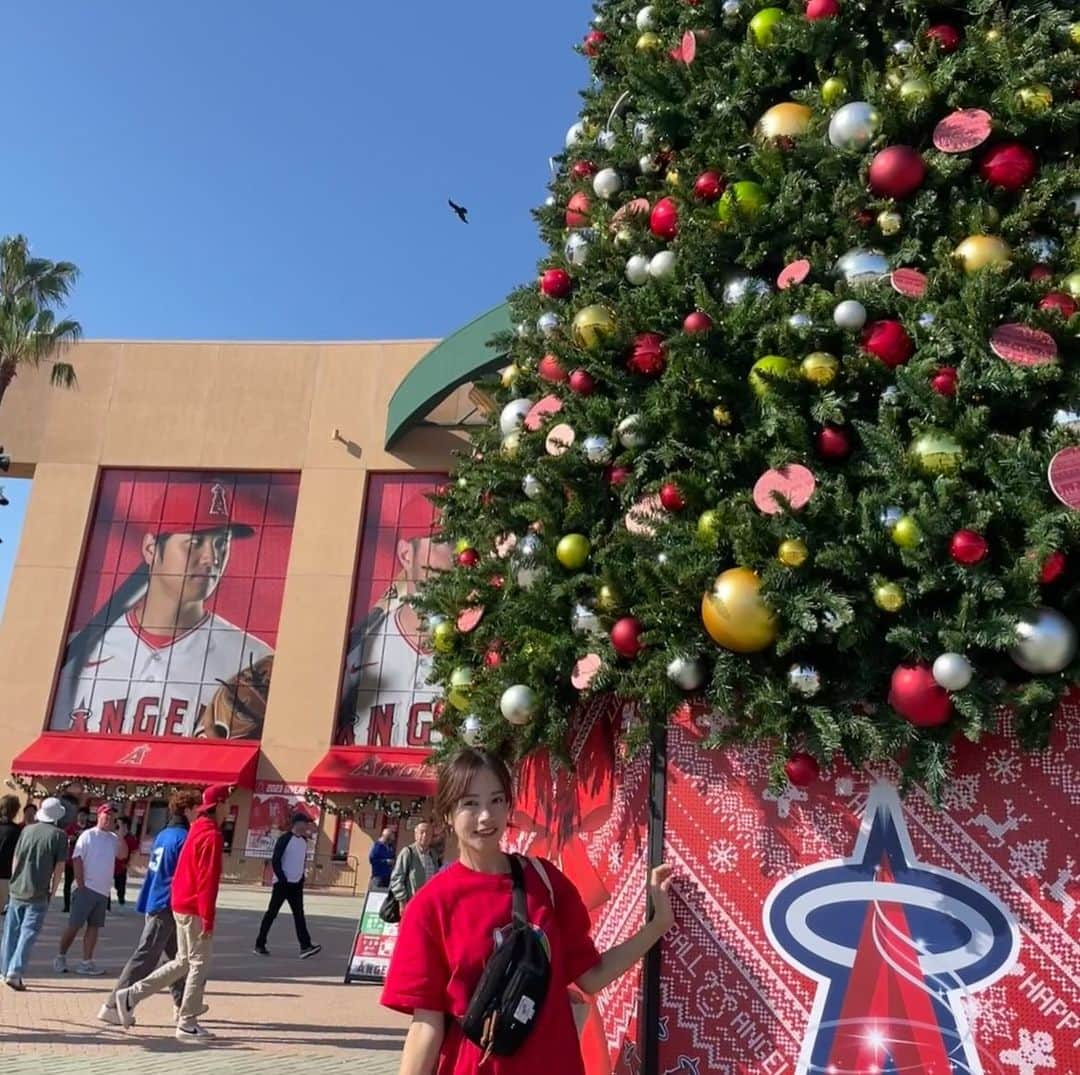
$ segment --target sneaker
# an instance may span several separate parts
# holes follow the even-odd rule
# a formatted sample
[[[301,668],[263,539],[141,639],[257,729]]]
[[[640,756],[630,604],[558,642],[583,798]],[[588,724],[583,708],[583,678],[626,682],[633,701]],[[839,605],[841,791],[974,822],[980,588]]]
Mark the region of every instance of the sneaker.
[[[322,946],[317,944],[312,944],[300,950],[300,959],[307,959],[317,954],[322,950]]]
[[[120,1024],[126,1028],[133,1026],[135,1021],[134,1016],[135,1005],[131,998],[131,987],[117,990],[115,994],[115,1010],[118,1016]]]
[[[270,953],[265,945],[256,944],[253,949],[253,952],[258,955],[265,956],[270,956]]]
[[[97,1014],[97,1019],[110,1025],[119,1026],[124,1025],[116,1008],[106,1003],[101,1008]],[[136,1025],[133,1016],[129,1025]]]
[[[196,1018],[206,1014],[209,1010],[209,1005],[204,1003],[200,1006],[199,1010],[194,1013]],[[174,1005],[174,1022],[179,1024],[181,1017],[181,1007]]]
[[[68,967],[65,955],[57,955],[53,961],[53,968],[56,973],[68,973]]]
[[[203,1043],[213,1039],[214,1035],[197,1024],[187,1024],[181,1023],[177,1025],[175,1036],[178,1041],[189,1043]]]
[[[93,960],[82,960],[76,965],[75,973],[87,976],[101,976],[105,974],[104,969],[97,966]]]
[[[14,991],[26,991],[27,988],[20,977],[8,977],[4,979],[6,985]]]

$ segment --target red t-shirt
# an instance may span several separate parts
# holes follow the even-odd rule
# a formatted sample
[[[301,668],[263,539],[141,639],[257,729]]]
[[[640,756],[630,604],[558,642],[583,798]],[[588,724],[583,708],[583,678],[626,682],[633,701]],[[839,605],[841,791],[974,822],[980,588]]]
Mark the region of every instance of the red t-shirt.
[[[418,1009],[441,1011],[460,1019],[465,1013],[484,966],[495,945],[497,932],[511,925],[511,875],[473,872],[458,861],[428,882],[408,904],[401,923],[381,1000],[382,1005],[409,1014]],[[543,881],[534,867],[525,863],[526,904],[530,923],[542,931],[550,949],[552,973],[549,990],[534,1028],[520,1049],[510,1057],[490,1057],[480,1070],[481,1050],[464,1036],[457,1020],[447,1024],[436,1075],[532,1075],[585,1075],[580,1046],[566,987],[597,963],[600,957],[589,935],[591,922],[583,901],[570,881],[552,864],[542,859],[554,892],[555,908]]]
[[[125,873],[129,867],[131,854],[136,853],[139,848],[139,840],[130,833],[121,838],[124,842],[128,850],[128,855],[123,858],[117,858],[115,864],[114,871],[114,875],[121,875]]]

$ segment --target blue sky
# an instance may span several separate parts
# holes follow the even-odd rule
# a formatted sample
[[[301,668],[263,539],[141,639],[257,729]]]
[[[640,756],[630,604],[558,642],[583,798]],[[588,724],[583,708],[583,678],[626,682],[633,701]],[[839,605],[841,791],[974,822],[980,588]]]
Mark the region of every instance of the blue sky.
[[[189,0],[181,5],[114,0],[107,3],[13,4],[5,14],[0,93],[7,103],[0,187],[0,234],[25,233],[37,254],[77,262],[83,274],[69,308],[90,338],[205,339],[360,339],[440,337],[503,300],[512,287],[532,276],[542,250],[529,211],[545,198],[550,156],[561,150],[566,129],[575,119],[588,67],[573,48],[587,30],[592,8],[586,0],[539,4],[471,0],[463,4],[368,4],[355,0]],[[13,508],[0,509],[0,562],[14,551]],[[448,196],[470,208],[470,225],[461,225],[445,204]]]

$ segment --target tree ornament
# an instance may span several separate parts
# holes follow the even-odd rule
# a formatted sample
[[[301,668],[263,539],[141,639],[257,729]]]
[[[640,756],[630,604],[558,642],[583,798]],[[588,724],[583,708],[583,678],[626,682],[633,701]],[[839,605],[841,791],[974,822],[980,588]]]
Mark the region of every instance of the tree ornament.
[[[533,474],[526,474],[522,480],[522,490],[525,496],[531,500],[535,500],[542,496],[545,490],[543,485]]]
[[[696,534],[701,543],[707,546],[715,544],[720,528],[720,515],[715,509],[708,509],[699,516],[696,527]]]
[[[654,7],[651,5],[647,5],[638,11],[635,20],[635,25],[639,31],[644,32],[655,29],[655,18]]]
[[[750,298],[757,298],[769,293],[770,289],[767,283],[759,278],[740,273],[729,276],[725,281],[722,288],[722,298],[725,305],[731,306],[745,301]]]
[[[1014,192],[1028,185],[1034,177],[1038,169],[1038,157],[1030,148],[1018,142],[1007,142],[999,145],[987,152],[979,164],[979,172],[982,178],[991,185],[1007,191]]]
[[[603,629],[595,612],[586,605],[578,603],[574,606],[571,616],[571,629],[578,634],[588,634],[593,635],[602,633]]]
[[[713,407],[712,416],[714,423],[718,426],[725,428],[731,425],[733,419],[730,408],[725,403],[718,403]]]
[[[896,524],[904,514],[902,509],[897,506],[886,506],[879,514],[879,522],[886,531],[891,533]]]
[[[671,660],[667,666],[666,673],[669,679],[683,691],[696,691],[704,684],[706,676],[706,668],[700,659],[691,657],[677,656]]]
[[[986,235],[973,235],[962,241],[955,249],[954,255],[960,262],[965,272],[970,274],[987,267],[998,268],[1006,267],[1010,263],[1011,251],[1008,245],[999,237]]]
[[[844,79],[837,76],[832,76],[823,83],[821,89],[822,102],[827,106],[835,105],[847,95],[849,88],[847,83]]]
[[[898,547],[909,550],[918,546],[922,540],[922,532],[915,518],[910,515],[902,515],[893,526],[890,535],[893,541]]]
[[[813,784],[819,779],[820,773],[819,764],[813,756],[804,752],[795,752],[785,763],[785,773],[790,783],[795,787],[804,788]],[[821,0],[821,1],[835,4],[835,0]],[[810,0],[811,5],[817,0]]]
[[[662,506],[669,512],[677,512],[682,510],[686,507],[686,502],[679,488],[676,484],[670,482],[664,484],[661,488],[659,494]]]
[[[844,300],[834,308],[834,321],[838,327],[850,331],[857,331],[863,328],[867,319],[867,312],[864,306],[856,300]]]
[[[641,414],[631,414],[622,419],[616,427],[616,435],[624,448],[632,450],[641,448],[649,443],[643,427]]]
[[[594,58],[598,56],[604,43],[607,39],[607,35],[603,32],[594,28],[586,34],[583,44],[583,51],[586,56],[590,58]]]
[[[585,369],[575,369],[569,376],[569,388],[576,394],[583,396],[591,395],[595,388],[595,380]]]
[[[974,565],[982,561],[987,555],[989,548],[988,543],[983,535],[969,529],[961,529],[953,534],[950,540],[949,549],[950,555],[956,563],[968,566]]]
[[[828,129],[828,137],[831,144],[836,148],[844,150],[861,150],[866,148],[881,129],[881,116],[872,105],[864,101],[854,101],[843,105],[831,118]]]
[[[913,441],[909,449],[909,457],[913,465],[925,475],[934,476],[953,473],[958,469],[963,461],[963,450],[956,440],[946,431],[931,428],[922,434]]]
[[[480,559],[478,551],[472,547],[461,550],[456,557],[458,565],[467,568],[473,568],[479,563]]]
[[[715,202],[722,194],[724,190],[724,182],[720,174],[714,171],[705,171],[696,178],[693,187],[693,195],[697,200],[707,203]]]
[[[901,586],[894,582],[886,582],[874,587],[873,598],[876,606],[884,611],[891,613],[897,612],[905,605],[905,595]]]
[[[537,371],[538,376],[550,383],[558,383],[565,382],[568,378],[567,372],[556,355],[547,352],[538,362]]]
[[[536,693],[529,686],[522,684],[515,684],[505,689],[500,698],[500,709],[504,718],[511,724],[519,726],[527,724],[535,718],[539,703]]]
[[[943,23],[939,23],[930,26],[925,33],[927,40],[936,44],[943,54],[950,54],[958,49],[962,41],[962,34],[954,25]]]
[[[473,683],[473,675],[471,667],[459,666],[452,671],[447,692],[447,699],[454,708],[463,711],[469,707]]]
[[[917,77],[910,77],[904,79],[900,84],[898,91],[901,100],[910,105],[923,104],[932,97],[932,86],[925,78]]]
[[[777,559],[787,567],[796,568],[802,566],[807,560],[809,553],[806,543],[800,539],[786,539],[778,546]]]
[[[899,715],[917,727],[933,727],[947,722],[952,714],[952,703],[947,691],[935,681],[930,666],[922,662],[900,665],[893,671],[888,702]]]
[[[562,566],[570,570],[581,570],[585,565],[590,555],[591,547],[589,540],[585,535],[578,533],[572,533],[563,536],[556,545],[556,557]]]
[[[1056,581],[1064,572],[1067,566],[1067,560],[1064,553],[1056,550],[1049,555],[1043,563],[1040,572],[1040,584],[1049,585]]]
[[[712,319],[705,313],[699,310],[695,310],[686,316],[683,322],[683,330],[690,334],[697,334],[709,331],[713,325]]]
[[[595,231],[591,229],[583,229],[574,232],[568,237],[564,245],[564,255],[568,263],[576,267],[584,266],[589,258],[595,239]]]
[[[834,271],[844,279],[851,286],[878,282],[889,275],[889,265],[887,257],[879,251],[860,248],[853,248],[840,257],[835,264]]]
[[[537,323],[537,329],[544,338],[549,339],[558,333],[562,323],[561,317],[553,311],[547,311],[538,318]]]
[[[820,691],[821,679],[819,671],[811,665],[793,664],[788,669],[787,674],[788,688],[806,697],[813,697]]]
[[[1030,114],[1035,115],[1043,114],[1053,106],[1054,100],[1052,90],[1046,84],[1038,83],[1023,87],[1017,92],[1017,101],[1021,108]]]
[[[470,747],[475,746],[480,742],[482,726],[479,717],[474,714],[468,714],[464,719],[461,725],[460,734],[463,741]]]
[[[585,350],[592,351],[598,350],[615,335],[617,330],[615,316],[609,308],[595,304],[582,308],[574,317],[571,328],[574,341],[577,345]]]
[[[608,167],[599,171],[593,179],[593,189],[597,196],[606,201],[611,199],[622,190],[623,185],[621,177],[615,169]]]
[[[611,643],[618,656],[630,660],[636,658],[644,647],[639,637],[645,628],[635,617],[627,616],[619,619],[613,624],[610,634]]]
[[[636,43],[636,49],[640,52],[648,52],[657,49],[661,43],[659,36],[654,31],[647,31],[639,36]]]
[[[605,464],[611,461],[611,447],[609,438],[600,434],[595,434],[586,437],[582,443],[582,451],[589,462],[596,464]]]
[[[835,379],[839,370],[839,360],[832,354],[825,352],[813,352],[805,357],[800,364],[800,375],[806,380],[820,387],[825,387],[832,383]]]
[[[571,166],[571,174],[574,178],[583,180],[589,178],[596,173],[597,167],[592,161],[586,160],[577,160]]]
[[[527,398],[518,398],[507,403],[503,408],[500,414],[500,430],[504,437],[520,429],[527,414],[535,402]]]
[[[564,217],[565,227],[573,229],[586,227],[589,223],[591,204],[588,195],[583,191],[577,191],[569,198]]]
[[[862,349],[876,358],[891,369],[907,363],[914,353],[914,343],[904,327],[898,320],[879,320],[867,325],[862,335],[861,342]]]
[[[947,652],[938,656],[935,660],[932,667],[932,674],[936,683],[946,690],[954,692],[965,689],[970,683],[973,676],[973,668],[969,661],[961,654],[951,652]]]
[[[631,372],[647,377],[654,378],[660,376],[665,370],[666,362],[663,338],[657,333],[641,333],[635,338],[630,356],[627,358],[626,365]]]
[[[878,214],[877,219],[877,225],[882,234],[886,236],[893,236],[899,233],[903,224],[903,218],[898,212],[891,210],[885,210]]]
[[[785,17],[784,11],[777,7],[768,7],[757,12],[750,20],[748,29],[750,38],[758,47],[765,48],[770,47],[776,43],[779,29]]]
[[[815,21],[832,18],[839,14],[840,8],[838,0],[807,0],[805,12],[807,20]]]
[[[455,647],[457,636],[457,629],[455,624],[448,619],[433,627],[431,634],[434,649],[441,653],[451,652]]]
[[[649,274],[652,278],[660,280],[671,278],[674,274],[676,265],[676,255],[671,251],[665,250],[657,253],[649,260]]]
[[[1062,281],[1062,290],[1075,299],[1080,300],[1080,270],[1069,273]]]
[[[636,254],[627,259],[624,272],[627,280],[635,286],[642,286],[650,280],[649,269],[650,260],[646,255]]]
[[[830,425],[819,430],[816,439],[816,447],[819,454],[822,458],[831,461],[840,461],[846,458],[850,454],[852,447],[851,435],[845,427]]]
[[[756,129],[758,136],[764,140],[772,142],[778,141],[782,142],[805,135],[809,127],[813,114],[810,107],[791,101],[775,105],[766,111],[758,122]]]
[[[930,383],[933,390],[940,395],[951,398],[956,396],[958,385],[958,371],[953,367],[939,367],[932,378]]]
[[[783,356],[769,355],[761,358],[754,363],[748,377],[751,388],[759,398],[764,398],[772,391],[777,381],[791,381],[797,378],[796,368],[790,360]]]
[[[766,648],[775,641],[778,631],[778,623],[772,611],[760,597],[760,580],[756,573],[745,567],[727,569],[715,579],[710,590],[703,595],[701,613],[706,630],[715,643],[727,649],[741,653],[757,652]]]
[[[753,181],[739,181],[726,188],[717,203],[717,212],[719,220],[723,223],[731,223],[734,219],[751,220],[757,217],[769,202],[763,186]]]
[[[659,200],[652,209],[650,213],[649,226],[652,233],[663,240],[669,241],[675,238],[678,233],[678,209],[676,204],[669,196]]]
[[[500,382],[503,388],[510,389],[520,376],[520,369],[516,364],[512,363],[503,369],[500,374]]]
[[[1062,292],[1050,292],[1039,301],[1038,308],[1042,310],[1052,310],[1061,314],[1063,318],[1070,319],[1077,311],[1078,305],[1071,296]]]
[[[871,189],[876,195],[900,199],[908,197],[921,187],[926,177],[926,164],[919,152],[908,146],[890,146],[878,152],[871,162],[868,175]]]
[[[597,591],[596,605],[599,610],[606,613],[614,613],[620,606],[622,599],[621,595],[615,587],[608,583],[603,583]]]
[[[624,485],[632,475],[632,471],[628,468],[620,466],[612,466],[607,469],[605,473],[605,479],[611,487],[618,487]]]
[[[1077,632],[1072,623],[1057,610],[1044,606],[1024,613],[1016,627],[1016,643],[1009,651],[1009,655],[1018,666],[1029,673],[1040,675],[1054,674],[1063,671],[1075,658],[1077,647]]]

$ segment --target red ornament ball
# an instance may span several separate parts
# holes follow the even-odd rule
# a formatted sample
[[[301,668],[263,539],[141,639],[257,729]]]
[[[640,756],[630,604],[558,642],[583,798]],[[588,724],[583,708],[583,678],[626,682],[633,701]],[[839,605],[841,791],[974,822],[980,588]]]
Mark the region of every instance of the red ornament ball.
[[[661,375],[666,367],[666,361],[662,337],[655,333],[642,333],[635,338],[631,354],[626,363],[628,369],[633,372],[648,377],[657,377]]]
[[[826,426],[817,433],[816,444],[819,455],[824,459],[832,461],[839,461],[844,459],[851,453],[852,443],[850,433],[846,428],[838,426]]]
[[[603,44],[607,39],[606,34],[601,31],[594,29],[587,33],[584,39],[583,50],[586,56],[592,58],[598,55]]]
[[[711,318],[705,312],[696,309],[686,316],[683,323],[683,328],[685,332],[692,334],[707,332],[712,328],[713,323]]]
[[[595,379],[585,370],[580,368],[573,371],[569,376],[569,387],[574,393],[584,396],[590,395],[594,391],[596,386]]]
[[[547,352],[540,360],[537,367],[537,373],[543,380],[553,383],[561,383],[568,379],[567,373],[557,356]]]
[[[592,161],[586,160],[579,160],[574,162],[571,168],[571,174],[578,179],[586,179],[590,177],[597,171],[597,167]]]
[[[892,675],[888,703],[902,717],[917,727],[931,727],[946,723],[952,714],[952,702],[947,691],[935,682],[930,664],[916,663],[897,666]]]
[[[661,487],[659,495],[662,506],[668,511],[673,512],[681,511],[686,505],[685,500],[678,486],[673,483],[666,483]]]
[[[985,538],[979,533],[969,529],[961,529],[953,534],[950,540],[949,549],[950,555],[956,563],[970,566],[981,562],[987,555],[989,546]]]
[[[839,14],[840,8],[838,0],[808,0],[805,11],[806,18],[811,21],[815,21],[834,17]]]
[[[907,363],[914,353],[914,343],[904,327],[898,320],[879,320],[871,323],[865,327],[861,340],[861,345],[864,351],[872,355],[888,367],[893,368]]]
[[[610,466],[605,472],[605,477],[609,485],[613,487],[618,487],[624,485],[630,478],[632,473],[629,468],[621,466]]]
[[[564,298],[570,293],[572,286],[572,279],[566,270],[558,268],[553,268],[544,271],[540,278],[540,289],[543,294],[552,298]]]
[[[619,619],[613,624],[610,635],[611,641],[617,655],[626,659],[635,659],[644,647],[640,640],[640,635],[644,628],[642,624],[636,618],[627,616]]]
[[[674,239],[678,232],[678,209],[675,202],[670,198],[665,197],[656,203],[650,214],[650,229],[654,235],[665,240]]]
[[[939,367],[930,383],[934,391],[945,397],[955,397],[958,385],[958,373],[955,367]]]
[[[582,228],[588,225],[591,205],[588,195],[582,191],[577,191],[569,198],[564,218],[566,227],[570,229]]]
[[[432,705],[432,717],[437,722],[443,717],[445,710],[446,703],[444,699],[439,699]]]
[[[1058,579],[1065,571],[1067,564],[1065,554],[1060,551],[1054,551],[1045,559],[1040,572],[1040,584],[1049,585]]]
[[[950,24],[940,23],[928,28],[925,35],[927,39],[938,44],[941,51],[946,54],[952,53],[958,49],[963,38],[960,30]]]
[[[479,563],[480,559],[478,551],[474,548],[469,547],[462,550],[457,556],[457,562],[461,567],[470,568],[474,567]]]
[[[908,197],[921,187],[926,177],[926,165],[921,155],[914,148],[907,146],[890,146],[878,152],[872,160],[869,170],[869,181],[871,189],[876,195],[900,199]]]
[[[696,178],[693,188],[693,195],[698,200],[710,203],[720,198],[725,188],[724,180],[719,173],[711,170],[702,173]]]
[[[1077,312],[1078,306],[1076,302],[1069,294],[1062,292],[1050,292],[1041,299],[1037,307],[1042,310],[1053,310],[1058,312],[1066,319],[1070,318]]]
[[[820,777],[820,768],[816,759],[810,754],[803,752],[796,752],[785,762],[785,772],[790,783],[797,787],[806,787],[814,783]]]
[[[485,651],[483,660],[486,667],[492,668],[499,667],[502,663],[502,654],[499,644],[494,644]]]
[[[1010,192],[1016,191],[1026,186],[1034,177],[1038,169],[1038,157],[1031,149],[1019,142],[1008,142],[994,147],[983,157],[979,165],[979,172],[983,179],[991,185]]]
[[[1036,264],[1028,271],[1028,279],[1033,282],[1042,282],[1051,279],[1053,275],[1051,268],[1044,264]]]

